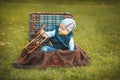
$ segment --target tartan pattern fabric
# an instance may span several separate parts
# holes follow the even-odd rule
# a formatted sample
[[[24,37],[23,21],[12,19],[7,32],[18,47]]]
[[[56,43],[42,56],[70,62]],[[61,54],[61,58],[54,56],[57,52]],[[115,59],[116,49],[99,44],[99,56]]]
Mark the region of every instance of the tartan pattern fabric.
[[[42,24],[46,24],[45,31],[51,31],[55,29],[57,25],[58,26],[59,25],[61,21],[65,18],[69,18],[67,17],[72,18],[72,16],[71,15],[61,14],[45,14],[35,13],[37,14],[34,13],[32,14],[30,14],[30,31],[29,35],[30,33],[29,37],[30,35],[30,40],[32,40],[33,39],[31,35],[34,34],[36,34],[35,30],[33,28],[33,23],[38,31],[40,29]],[[65,17],[63,16],[66,15]]]

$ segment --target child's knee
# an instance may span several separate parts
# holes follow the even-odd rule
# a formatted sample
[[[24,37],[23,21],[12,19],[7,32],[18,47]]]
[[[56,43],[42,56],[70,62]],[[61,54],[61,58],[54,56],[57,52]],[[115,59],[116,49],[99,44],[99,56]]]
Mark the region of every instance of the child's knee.
[[[44,47],[40,48],[40,51],[48,51],[48,50],[47,46],[42,46]]]
[[[57,50],[53,47],[49,46],[42,46],[44,47],[40,48],[40,51],[54,51]]]

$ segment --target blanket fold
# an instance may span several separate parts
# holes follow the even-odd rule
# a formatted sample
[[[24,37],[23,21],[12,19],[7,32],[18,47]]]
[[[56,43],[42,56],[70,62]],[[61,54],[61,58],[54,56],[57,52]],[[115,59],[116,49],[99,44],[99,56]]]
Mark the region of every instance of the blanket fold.
[[[37,49],[32,52],[31,54],[27,54],[27,52],[24,48],[23,51],[22,50],[21,54],[17,61],[11,64],[16,68],[22,68],[24,69],[31,68],[46,69],[48,67],[53,67],[57,66],[66,67],[81,66],[85,66],[89,64],[89,60],[90,61],[88,56],[87,56],[86,52],[77,45],[75,45],[75,49],[74,51],[66,50],[62,50],[58,49],[54,52],[49,52],[51,51],[45,52],[41,52],[38,50]]]

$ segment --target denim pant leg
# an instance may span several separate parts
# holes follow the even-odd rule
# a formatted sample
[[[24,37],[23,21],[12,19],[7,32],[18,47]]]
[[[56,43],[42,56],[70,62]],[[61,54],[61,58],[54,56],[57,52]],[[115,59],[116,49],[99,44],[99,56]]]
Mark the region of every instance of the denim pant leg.
[[[44,46],[39,49],[41,51],[56,51],[56,49],[54,47],[50,46]]]

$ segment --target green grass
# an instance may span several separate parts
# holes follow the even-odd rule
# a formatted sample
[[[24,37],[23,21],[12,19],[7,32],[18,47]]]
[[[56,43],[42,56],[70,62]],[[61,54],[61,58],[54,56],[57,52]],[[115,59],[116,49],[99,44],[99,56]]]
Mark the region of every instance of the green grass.
[[[2,1],[1,3],[0,1],[0,80],[120,80],[120,60],[120,29],[120,3],[100,3],[100,4],[92,2],[76,2],[72,4],[72,2],[66,3],[59,5],[59,3],[53,3],[47,2],[48,3],[43,2],[45,1],[36,3],[37,2],[31,3],[23,2],[17,3],[19,2],[6,2]],[[17,69],[12,66],[11,63],[15,61],[19,56],[23,48],[28,41],[29,23],[29,13],[32,12],[70,12],[73,14],[75,21],[76,19],[77,26],[75,30],[74,31],[74,38],[75,42],[81,46],[87,53],[90,58],[90,65],[88,66],[83,67],[63,68],[55,67],[57,68],[49,68],[45,70],[33,69],[32,70],[28,69]]]

